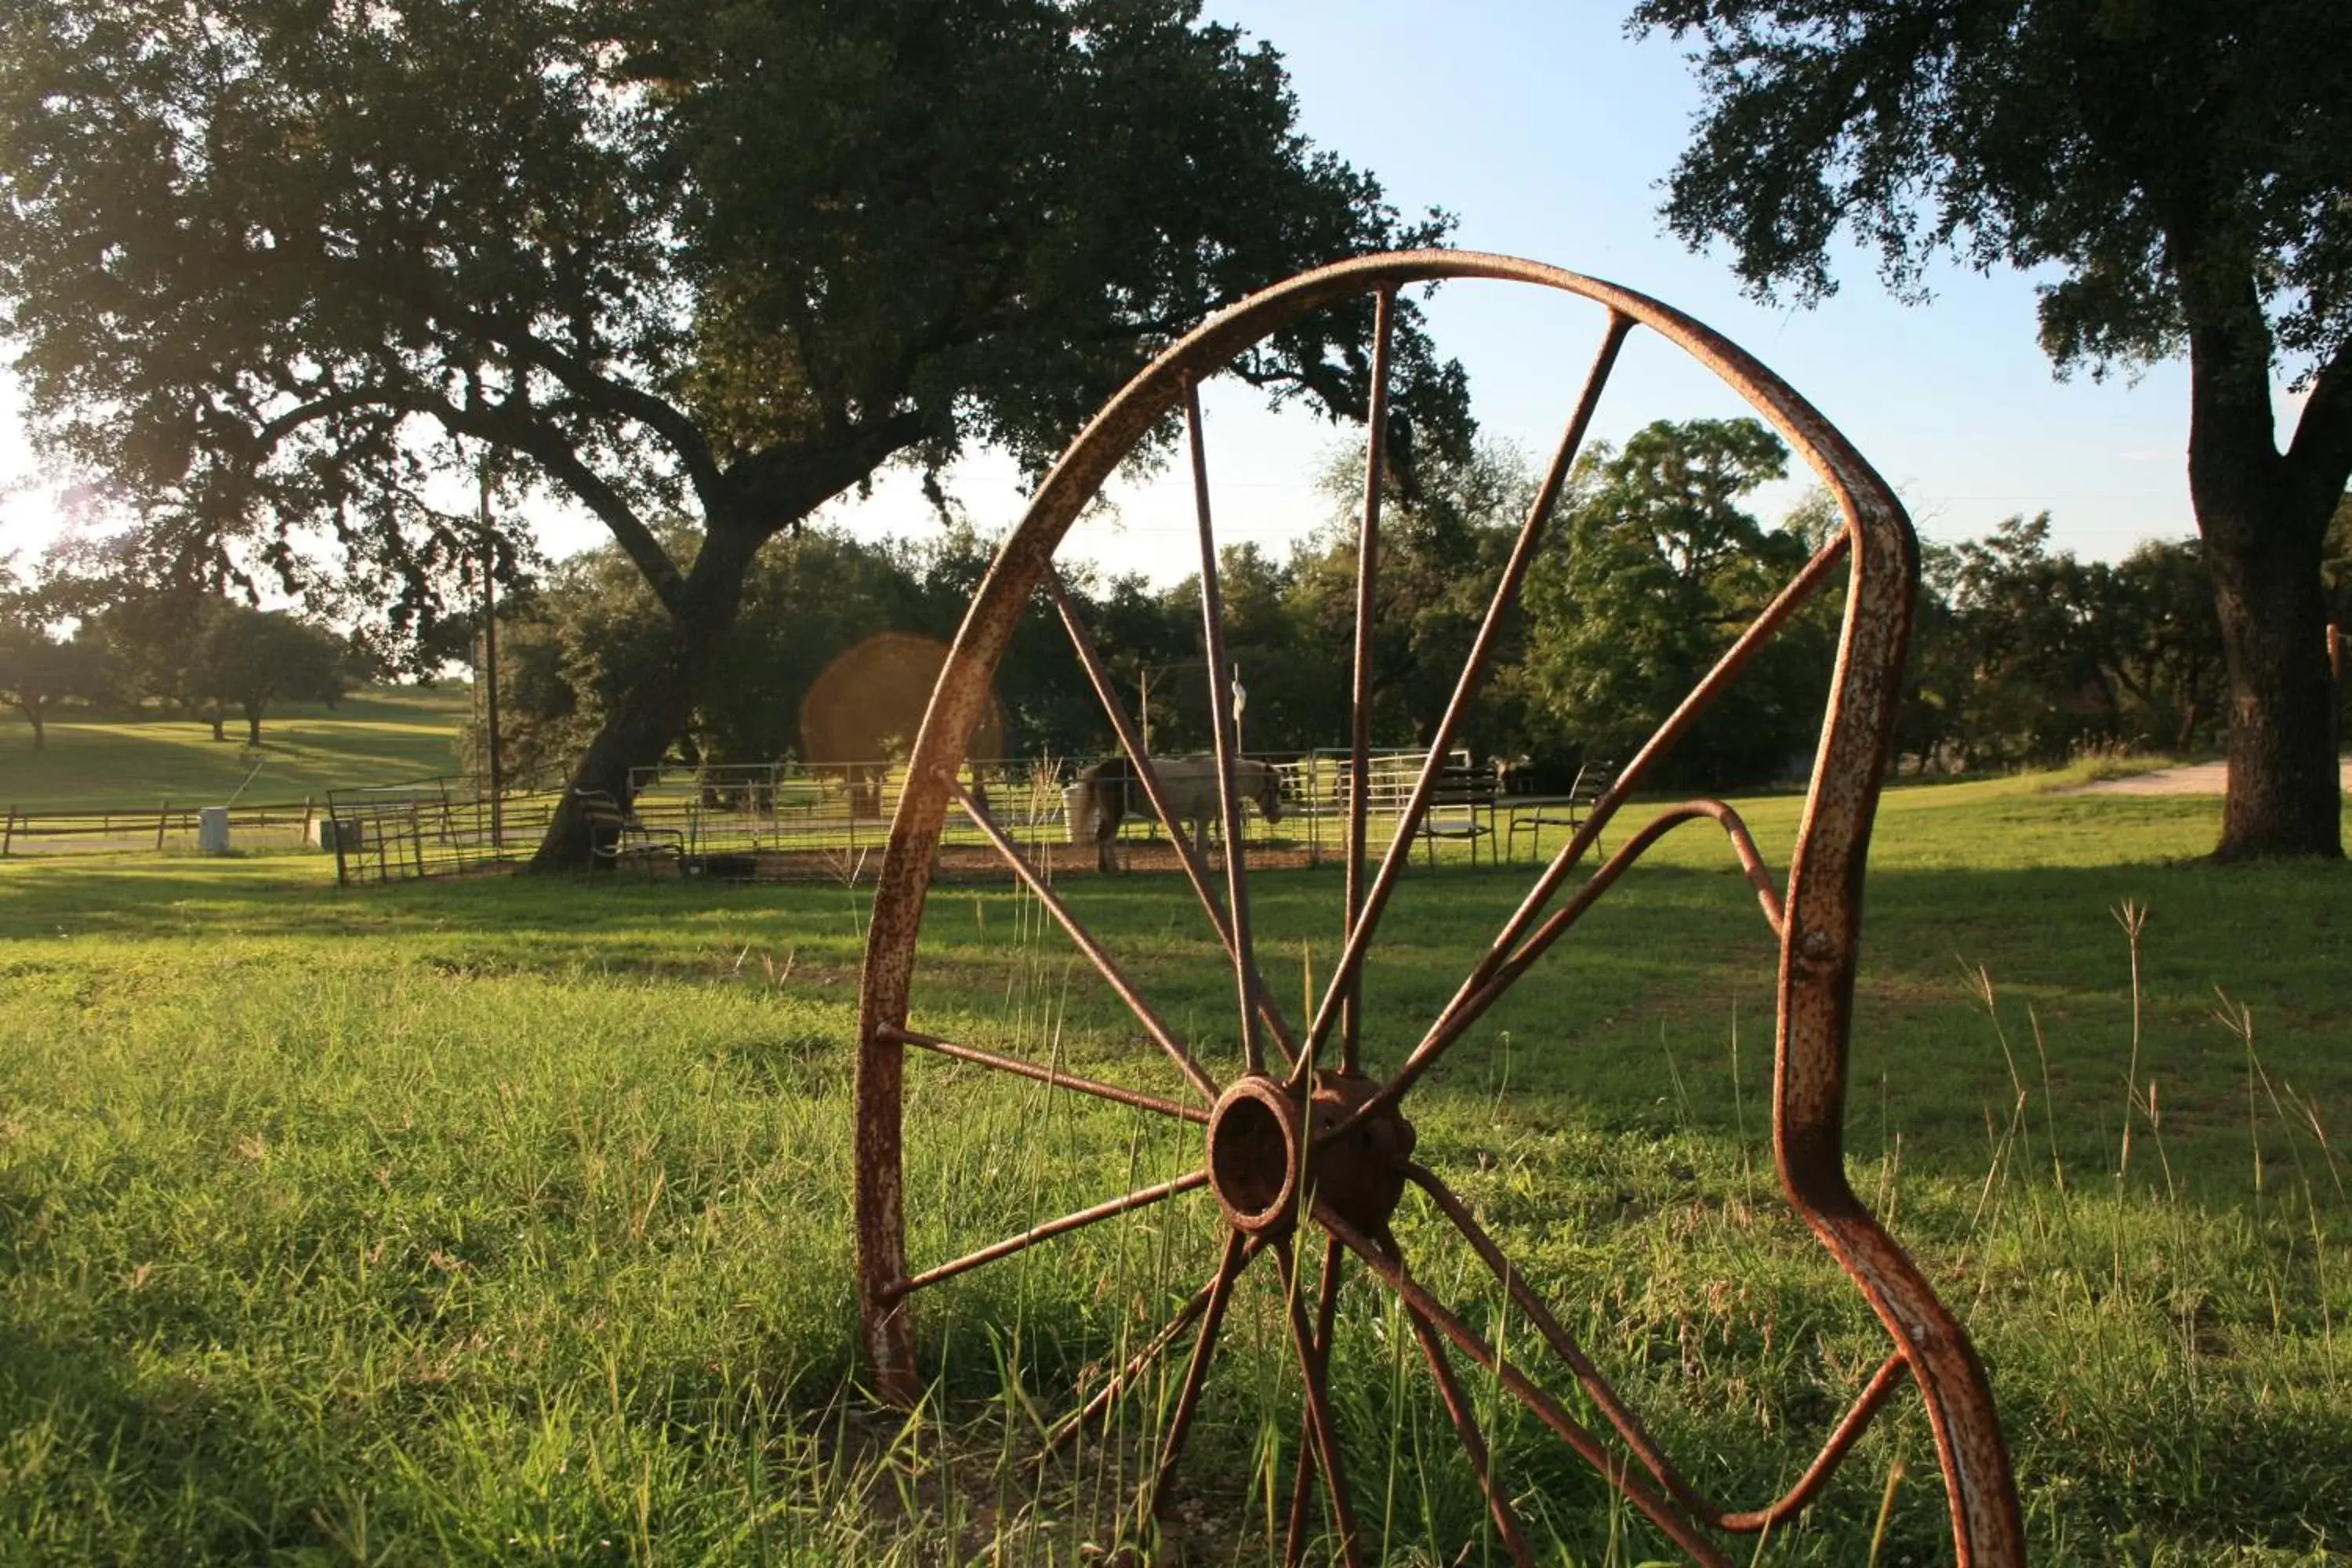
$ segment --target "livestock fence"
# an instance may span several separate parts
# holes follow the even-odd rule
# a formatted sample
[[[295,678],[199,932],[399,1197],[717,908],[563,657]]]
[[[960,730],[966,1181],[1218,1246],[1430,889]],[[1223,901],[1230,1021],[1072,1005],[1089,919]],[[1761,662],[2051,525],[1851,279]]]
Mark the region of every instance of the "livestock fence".
[[[634,857],[651,866],[673,862],[681,873],[748,880],[859,880],[877,866],[906,779],[902,763],[876,761],[846,763],[666,764],[635,770],[631,779],[632,837],[666,853]],[[461,778],[333,793],[330,802],[335,826],[324,835],[344,882],[393,881],[478,872],[512,865],[531,854],[563,796],[553,774],[493,798]],[[1284,776],[1284,815],[1277,824],[1244,810],[1244,843],[1277,863],[1315,865],[1341,849],[1353,769],[1345,751],[1328,749],[1258,756]],[[1045,864],[1092,866],[1093,850],[1073,851],[1064,790],[1092,758],[1001,759],[967,763],[962,781],[1001,828]],[[1373,755],[1366,773],[1367,806],[1375,847],[1384,846],[1427,753],[1415,749],[1383,749]],[[1001,868],[980,830],[960,813],[952,813],[940,840],[944,870],[991,875]],[[1120,831],[1131,864],[1174,864],[1159,823],[1139,804]]]
[[[566,773],[551,768],[514,780],[494,795],[470,774],[339,790],[302,801],[215,807],[164,802],[152,808],[70,811],[0,807],[0,856],[194,851],[208,811],[238,852],[311,849],[335,855],[339,879],[349,886],[471,874],[512,868],[530,857],[564,797]],[[813,766],[793,763],[641,767],[631,777],[630,815],[647,840],[672,845],[680,872],[749,879],[859,879],[877,865],[906,778],[903,763],[877,761]],[[1316,865],[1342,847],[1354,772],[1343,749],[1254,754],[1284,778],[1284,816],[1269,824],[1253,807],[1244,810],[1245,844],[1268,863]],[[981,761],[967,764],[963,780],[1001,827],[1046,864],[1092,866],[1092,846],[1071,847],[1064,789],[1092,757]],[[1394,747],[1373,752],[1364,780],[1373,848],[1384,847],[1427,753]],[[992,875],[1003,869],[975,826],[953,812],[942,837],[943,869]],[[1137,799],[1120,833],[1127,862],[1144,868],[1174,867],[1162,827]],[[1484,832],[1456,801],[1436,808],[1437,828]],[[1468,757],[1456,752],[1448,764],[1466,768]]]
[[[304,801],[218,806],[165,802],[151,807],[56,811],[40,807],[0,806],[0,858],[71,854],[158,853],[197,847],[205,811],[215,812],[238,847],[295,849],[317,841],[318,826],[328,815],[325,803],[314,797]]]

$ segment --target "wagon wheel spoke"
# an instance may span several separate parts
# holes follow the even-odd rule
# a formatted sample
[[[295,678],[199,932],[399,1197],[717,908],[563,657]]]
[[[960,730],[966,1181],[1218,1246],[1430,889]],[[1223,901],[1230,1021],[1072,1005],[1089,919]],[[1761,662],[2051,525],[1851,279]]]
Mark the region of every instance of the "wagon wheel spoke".
[[[1065,1235],[1207,1185],[1207,1172],[1198,1171],[1161,1183],[1155,1184],[1040,1224],[1016,1235],[896,1282],[886,1293],[894,1300],[1056,1237]]]
[[[1360,1110],[1319,1138],[1326,1144],[1348,1134],[1361,1121],[1392,1108],[1450,1046],[1462,1037],[1655,844],[1676,826],[1701,818],[1716,822],[1726,834],[1775,936],[1781,934],[1784,914],[1781,896],[1745,823],[1735,809],[1719,800],[1697,800],[1666,809],[1646,824],[1516,949],[1507,946],[1518,924],[1517,918],[1498,937],[1397,1071]]]
[[[1625,767],[1537,880],[1423,1038],[1390,1082],[1373,1109],[1395,1103],[1442,1051],[1463,1033],[1591,904],[1591,898],[1566,907],[1544,923],[1533,942],[1523,942],[1560,887],[1658,757],[1701,716],[1723,688],[1797,609],[1821,590],[1851,545],[1843,534],[1822,549],[1759,615]],[[1761,871],[1761,860],[1743,826],[1731,835],[1751,884],[1756,885],[1777,935],[1781,921],[1780,897]],[[1696,813],[1715,816],[1729,831],[1738,816],[1723,806]],[[1611,860],[1612,882],[1633,859],[1622,851]],[[1507,964],[1512,966],[1500,985],[1494,984]]]
[[[1230,1231],[1218,1272],[1213,1280],[1183,1382],[1163,1440],[1163,1445],[1144,1504],[1144,1521],[1160,1514],[1193,1419],[1234,1284],[1256,1250],[1239,1231]]]
[[[1045,1083],[1049,1087],[1084,1094],[1204,1126],[1209,1119],[1208,1112],[1196,1106],[1189,1106],[1115,1085],[1099,1082],[1054,1068],[1044,1067],[905,1028],[886,1026],[881,1033],[897,1042],[955,1059]]]
[[[1204,1099],[1213,1102],[1219,1089],[1084,924],[1074,915],[981,805],[950,773],[941,779],[947,790],[1031,893],[1038,899],[1142,1025],[1148,1034]]]
[[[1498,1351],[1405,1272],[1402,1258],[1391,1261],[1345,1221],[1318,1205],[1316,1220],[1361,1258],[1370,1271],[1393,1292],[1409,1310],[1415,1311],[1490,1375],[1685,1552],[1706,1568],[1728,1568],[1728,1562],[1697,1521],[1608,1452],[1597,1436],[1574,1419],[1559,1403],[1499,1354]]]
[[[1275,1242],[1281,1268],[1282,1286],[1291,1338],[1302,1372],[1307,1434],[1325,1480],[1325,1487],[1344,1561],[1352,1566],[1360,1563],[1360,1540],[1344,1467],[1343,1447],[1331,1407],[1328,1382],[1328,1331],[1318,1340],[1298,1291],[1297,1254],[1290,1237]],[[1303,1522],[1294,1501],[1292,1543],[1303,1552]],[[1337,1257],[1328,1255],[1324,1277],[1329,1289],[1336,1290]]]
[[[1471,1402],[1447,1356],[1443,1338],[1425,1316],[1408,1305],[1403,1308],[1427,1368],[1475,1473],[1495,1526],[1515,1564],[1521,1568],[1532,1568],[1535,1560],[1508,1498],[1495,1478],[1491,1452],[1478,1426]],[[1378,1242],[1402,1272],[1402,1253],[1392,1235],[1382,1234]]]
[[[1044,576],[1045,588],[1071,639],[1079,660],[1156,816],[1169,829],[1171,847],[1188,880],[1202,907],[1222,946],[1237,964],[1241,960],[1225,909],[1213,890],[1204,861],[1171,805],[1160,771],[1145,746],[1055,569],[1049,563]],[[1260,973],[1252,964],[1251,973],[1258,1014],[1273,1035],[1286,1068],[1297,1058],[1293,1033]]]
[[[1184,388],[1184,407],[1194,491],[1201,560],[1200,592],[1221,819],[1220,828],[1223,840],[1231,955],[1234,973],[1245,1070],[1255,1074],[1264,1071],[1264,1055],[1259,1035],[1256,998],[1264,989],[1256,975],[1235,768],[1238,763],[1233,713],[1220,688],[1226,664],[1217,559],[1197,382],[1187,380]]]
[[[1759,1533],[1777,1526],[1805,1508],[1837,1468],[1878,1412],[1906,1378],[1909,1369],[1905,1356],[1898,1351],[1883,1363],[1848,1409],[1801,1477],[1780,1498],[1760,1510],[1722,1512],[1712,1520],[1720,1529],[1736,1533]]]
[[[1702,1495],[1664,1455],[1639,1418],[1478,1222],[1465,1202],[1433,1173],[1415,1163],[1407,1172],[1465,1239],[1559,1359],[1565,1363],[1633,1455],[1676,1500],[1713,1527],[1737,1533],[1755,1533],[1779,1523],[1804,1507],[1835,1469],[1903,1379],[1908,1367],[1899,1351],[1883,1362],[1794,1486],[1768,1507],[1752,1510],[1729,1510]]]
[[[1381,506],[1383,496],[1395,290],[1384,288],[1377,297],[1361,521],[1359,532],[1350,715],[1349,781],[1345,875],[1345,935],[1351,938],[1364,900],[1362,882],[1368,841],[1372,665]],[[1360,1049],[1361,979],[1359,972],[1342,994],[1340,1069],[1345,1073],[1357,1070]]]
[[[1061,1419],[1048,1434],[1041,1459],[1059,1452],[1129,1389],[1204,1312],[1223,1277],[1222,1264],[1217,1273],[1195,1290],[1180,1310],[1082,1405]],[[1244,1242],[1242,1267],[1245,1268],[1265,1244],[1253,1237]]]
[[[1317,1377],[1328,1382],[1343,1247],[1336,1239],[1327,1237],[1309,1354]],[[1284,1556],[1285,1564],[1295,1564],[1302,1560],[1307,1542],[1308,1491],[1317,1465],[1312,1429],[1303,1423],[1288,1513]],[[1354,1536],[1351,1529],[1346,1531],[1352,1550]]]
[[[1365,953],[1430,803],[1438,775],[1523,580],[1536,555],[1633,320],[1612,309],[1599,349],[1558,448],[1533,500],[1445,709],[1431,738],[1426,757],[1360,910],[1351,911],[1348,941],[1306,1037],[1305,1056],[1314,1055],[1331,1028],[1339,1000],[1357,986]]]

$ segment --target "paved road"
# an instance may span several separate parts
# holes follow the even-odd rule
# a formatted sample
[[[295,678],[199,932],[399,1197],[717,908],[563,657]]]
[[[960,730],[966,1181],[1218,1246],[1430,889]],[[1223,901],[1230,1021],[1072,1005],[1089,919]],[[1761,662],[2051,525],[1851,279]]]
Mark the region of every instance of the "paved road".
[[[2214,762],[2163,770],[2087,784],[2075,793],[2085,793],[2151,795],[2222,795],[2227,790],[2227,763]],[[2347,793],[2352,793],[2352,757],[2342,761],[2342,781]]]

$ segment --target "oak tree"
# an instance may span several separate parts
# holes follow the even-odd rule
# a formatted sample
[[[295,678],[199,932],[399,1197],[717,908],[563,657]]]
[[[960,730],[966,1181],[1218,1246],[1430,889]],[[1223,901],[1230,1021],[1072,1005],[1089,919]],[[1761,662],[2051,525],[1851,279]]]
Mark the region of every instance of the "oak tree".
[[[1741,279],[1759,294],[1815,299],[1832,290],[1832,247],[1842,231],[1878,252],[1883,275],[1898,291],[1923,297],[1927,264],[1947,252],[1969,266],[2053,269],[2040,294],[2041,342],[2058,367],[2130,368],[2187,353],[2192,384],[2188,474],[2227,657],[2230,786],[2218,856],[2342,855],[2320,566],[2323,537],[2352,470],[2352,100],[2344,89],[2352,9],[2326,0],[1641,0],[1628,26],[1691,40],[1706,104],[1670,182],[1667,218],[1693,247],[1727,238]],[[2283,374],[2308,395],[2284,450],[2275,437],[2273,379]]]
[[[32,750],[47,750],[47,721],[59,701],[74,698],[94,699],[105,695],[110,675],[103,651],[84,636],[67,636],[58,623],[81,610],[73,579],[46,570],[20,573],[13,557],[0,557],[0,699],[16,710],[30,728]]]
[[[213,705],[215,740],[221,738],[218,715],[234,706],[247,721],[247,745],[262,745],[262,721],[269,708],[289,701],[335,701],[344,690],[343,644],[332,632],[285,610],[266,611],[236,601],[220,600],[209,605],[190,661],[192,688]]]
[[[147,510],[157,554],[193,560],[226,549],[302,580],[325,540],[331,571],[377,587],[395,616],[425,619],[484,549],[468,479],[560,497],[599,519],[662,605],[663,645],[610,703],[572,782],[625,796],[631,766],[654,762],[689,722],[763,545],[892,462],[937,472],[971,442],[996,443],[1035,469],[1148,354],[1230,300],[1311,263],[1440,236],[1443,221],[1401,222],[1372,179],[1303,139],[1279,57],[1171,0],[19,0],[0,46],[0,318],[43,437],[116,481]],[[1238,367],[1274,394],[1361,413],[1369,310],[1306,321]],[[1458,380],[1406,323],[1398,407],[1433,419],[1458,405]],[[540,850],[541,865],[580,858],[584,827],[566,810]],[[520,541],[489,542],[505,572]],[[684,545],[656,523],[688,519]]]

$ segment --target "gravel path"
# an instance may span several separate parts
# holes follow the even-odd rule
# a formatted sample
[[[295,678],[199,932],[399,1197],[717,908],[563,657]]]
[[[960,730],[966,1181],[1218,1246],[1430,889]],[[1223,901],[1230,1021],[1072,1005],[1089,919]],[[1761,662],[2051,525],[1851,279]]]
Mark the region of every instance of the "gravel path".
[[[2224,795],[2227,787],[2227,764],[2221,762],[2211,762],[2090,784],[2073,793],[2148,795]],[[2343,785],[2347,793],[2352,793],[2352,758],[2346,758],[2341,764]]]

